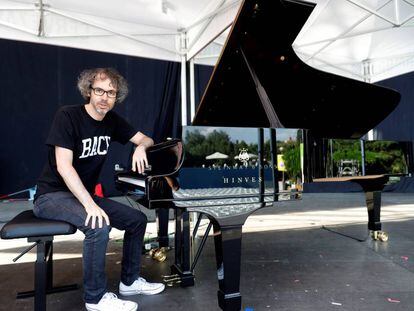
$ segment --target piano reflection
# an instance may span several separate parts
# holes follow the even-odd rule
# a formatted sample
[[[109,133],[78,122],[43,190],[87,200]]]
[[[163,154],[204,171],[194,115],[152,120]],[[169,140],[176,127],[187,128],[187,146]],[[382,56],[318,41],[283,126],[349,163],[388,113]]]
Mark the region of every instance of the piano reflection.
[[[300,199],[301,195],[300,187],[294,191],[287,191],[279,187],[280,173],[278,169],[277,156],[281,144],[290,139],[300,164],[295,176],[299,184],[313,179],[312,172],[309,157],[313,152],[313,141],[319,138],[358,138],[383,120],[398,104],[400,97],[398,93],[392,90],[319,71],[303,63],[294,53],[292,43],[314,8],[315,4],[294,0],[245,0],[241,6],[217,65],[210,80],[191,126],[183,127],[182,140],[173,140],[155,146],[148,151],[148,157],[151,168],[142,176],[125,172],[118,175],[118,182],[136,193],[137,188],[143,192],[138,199],[150,208],[162,207],[165,202],[173,202],[176,222],[175,241],[175,262],[172,268],[173,278],[183,286],[194,285],[194,269],[202,249],[198,249],[194,258],[190,263],[190,236],[188,212],[195,211],[211,220],[207,232],[213,227],[218,281],[218,304],[222,310],[241,310],[240,275],[242,227],[250,214],[261,208],[277,206],[279,201]],[[202,162],[208,154],[203,154],[202,142],[207,141],[211,133],[218,133],[226,138],[229,158],[216,167]],[[241,154],[236,162],[235,155],[242,151],[240,132],[248,133],[252,138],[245,144],[258,156],[254,161]],[[178,183],[170,196],[161,195],[155,188],[167,176]],[[358,111],[350,121],[347,114],[336,113],[340,109]],[[205,235],[200,245],[206,241]]]

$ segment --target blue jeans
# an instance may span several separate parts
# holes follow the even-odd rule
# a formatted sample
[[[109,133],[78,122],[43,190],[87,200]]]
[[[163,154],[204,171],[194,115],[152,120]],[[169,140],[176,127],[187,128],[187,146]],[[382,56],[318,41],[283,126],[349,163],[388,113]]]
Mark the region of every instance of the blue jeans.
[[[105,263],[106,251],[109,238],[109,233],[112,228],[104,222],[103,228],[98,228],[98,223],[93,230],[89,224],[85,227],[85,222],[87,214],[84,208],[71,192],[57,192],[47,193],[40,196],[34,202],[34,213],[37,217],[49,219],[65,221],[74,225],[86,235],[83,244],[83,266],[84,300],[88,303],[98,303],[107,290],[107,281],[105,271]],[[142,245],[147,223],[147,217],[139,210],[105,198],[92,197],[99,207],[105,211],[109,218],[111,226],[124,231],[123,252],[121,280],[125,285],[131,285],[139,276]]]

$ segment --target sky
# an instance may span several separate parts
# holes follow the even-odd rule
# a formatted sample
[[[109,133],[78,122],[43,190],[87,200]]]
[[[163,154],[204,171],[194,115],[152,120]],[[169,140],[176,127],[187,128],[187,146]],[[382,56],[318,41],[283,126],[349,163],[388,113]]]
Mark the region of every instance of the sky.
[[[197,129],[202,135],[207,135],[214,131],[214,130],[219,131],[224,131],[229,135],[233,142],[237,140],[242,141],[242,140],[249,144],[250,143],[257,143],[257,128],[247,128],[225,127],[215,127],[191,126],[187,126],[185,130]],[[291,129],[281,128],[276,130],[277,140],[280,141],[285,141],[291,139],[295,139],[297,135],[297,129]],[[270,135],[268,129],[265,129],[264,137],[265,141],[269,139]]]

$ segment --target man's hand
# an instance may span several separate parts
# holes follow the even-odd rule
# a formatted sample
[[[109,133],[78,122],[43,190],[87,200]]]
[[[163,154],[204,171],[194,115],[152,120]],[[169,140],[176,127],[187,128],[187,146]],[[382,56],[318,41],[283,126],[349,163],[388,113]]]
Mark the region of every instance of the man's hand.
[[[103,224],[103,218],[109,226],[110,225],[109,218],[105,212],[94,202],[91,196],[86,189],[83,184],[78,174],[74,168],[72,164],[73,160],[73,151],[65,148],[56,146],[55,150],[57,169],[62,178],[69,189],[84,207],[87,213],[87,216],[85,222],[85,226],[88,226],[89,221],[91,221],[91,228],[95,229],[97,219],[99,228],[102,228]]]
[[[154,144],[153,140],[149,137],[140,132],[137,132],[130,140],[131,142],[137,146],[134,152],[132,159],[132,169],[135,173],[137,170],[140,174],[144,173],[144,169],[148,166],[148,162],[146,153],[146,149]]]
[[[110,224],[108,215],[97,205],[95,204],[96,205],[85,207],[87,214],[87,216],[85,222],[85,226],[88,226],[89,221],[91,221],[91,228],[95,230],[96,219],[98,222],[98,227],[101,228],[103,227],[103,220],[105,220],[107,225],[109,226]]]
[[[144,173],[144,169],[148,166],[148,162],[146,152],[146,147],[141,145],[136,148],[132,157],[132,169],[135,173],[137,170],[140,174]]]

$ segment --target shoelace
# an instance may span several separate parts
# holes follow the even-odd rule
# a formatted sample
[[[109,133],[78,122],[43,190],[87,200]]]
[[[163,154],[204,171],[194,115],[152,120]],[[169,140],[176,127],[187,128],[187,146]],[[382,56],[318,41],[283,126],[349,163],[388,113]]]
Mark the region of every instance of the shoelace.
[[[119,298],[117,296],[117,295],[111,292],[107,292],[102,298],[105,300],[111,300]]]
[[[104,301],[113,304],[117,304],[121,303],[123,306],[125,303],[125,302],[121,300],[119,300],[117,295],[111,292],[107,292],[102,298]]]
[[[158,287],[160,285],[157,283],[150,283],[146,281],[147,280],[141,277],[139,277],[138,280],[139,281],[141,282],[141,287],[145,286],[146,287],[148,288],[146,289],[154,289]]]
[[[142,282],[143,283],[147,283],[147,282],[144,278],[140,277],[139,278],[138,280]]]
[[[147,280],[141,277],[140,276],[138,280],[141,282],[141,286],[145,286],[151,288],[156,288],[157,286],[158,285],[154,283],[150,283],[146,281]]]

